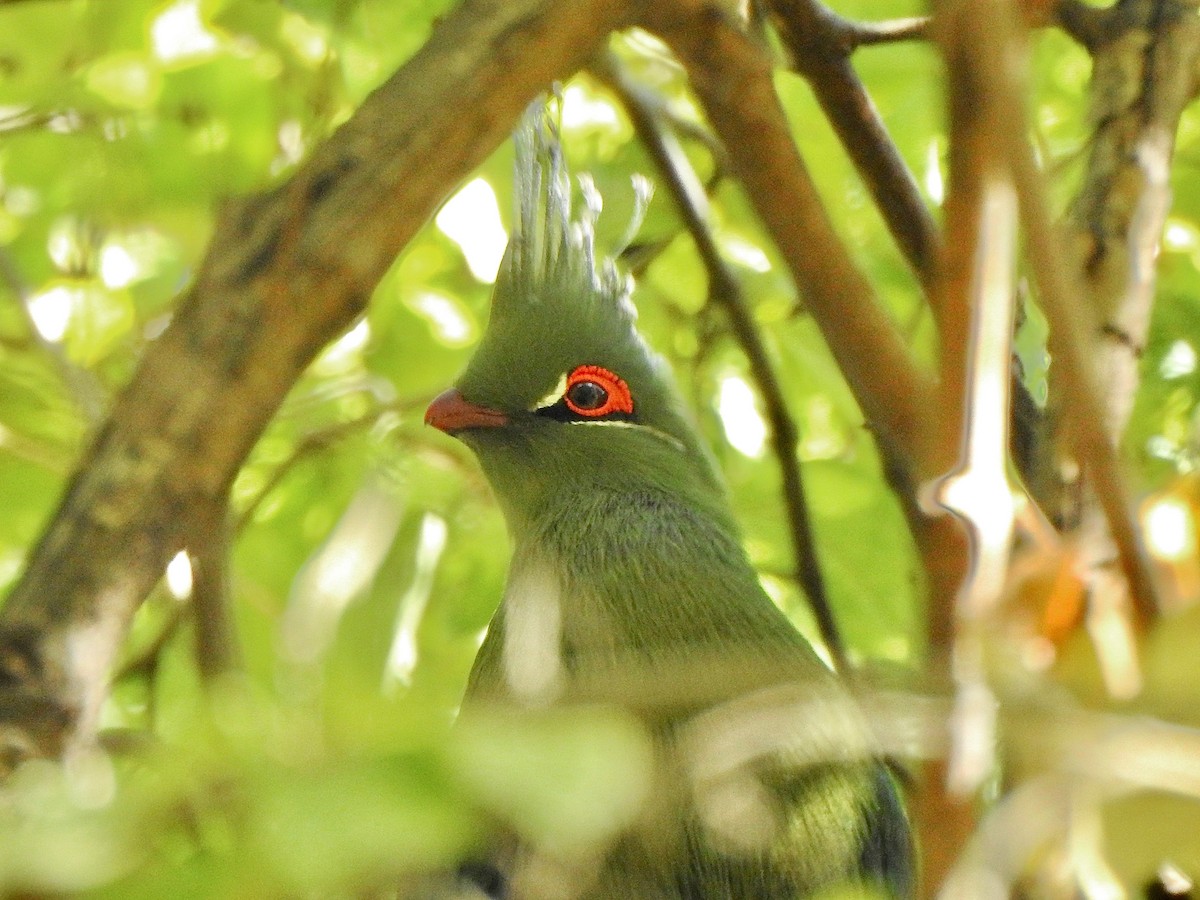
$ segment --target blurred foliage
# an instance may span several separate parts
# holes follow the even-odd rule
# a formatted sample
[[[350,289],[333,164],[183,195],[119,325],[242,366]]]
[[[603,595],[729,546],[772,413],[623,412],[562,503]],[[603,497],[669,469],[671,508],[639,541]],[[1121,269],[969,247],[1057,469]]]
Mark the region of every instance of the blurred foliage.
[[[638,725],[611,709],[450,728],[475,648],[500,595],[508,556],[503,524],[470,457],[459,444],[421,427],[422,408],[463,366],[488,314],[487,234],[456,232],[449,217],[422,230],[380,285],[364,319],[314,363],[248,461],[234,487],[233,589],[245,679],[210,694],[199,685],[186,616],[166,585],[139,612],[105,717],[107,752],[59,766],[26,764],[0,797],[0,893],[91,890],[101,896],[330,896],[384,889],[450,862],[505,822],[531,837],[569,844],[603,839],[629,820],[649,785],[648,742]],[[12,586],[90,433],[193,275],[223,198],[276,185],[422,42],[450,0],[46,0],[0,8],[0,519],[0,591]],[[856,660],[916,670],[923,663],[921,568],[854,401],[746,201],[727,180],[714,193],[715,232],[751,298],[796,419],[821,558],[838,617]],[[749,550],[771,595],[810,636],[816,632],[794,580],[775,463],[761,445],[761,421],[747,405],[748,367],[705,298],[705,275],[663,191],[653,200],[638,241],[663,247],[640,276],[639,319],[651,344],[669,360],[727,479]],[[1200,309],[1200,123],[1189,116],[1180,135],[1169,229],[1142,390],[1127,439],[1136,489],[1170,495],[1197,463]],[[781,73],[776,84],[834,221],[919,355],[933,359],[932,324],[913,279],[802,79]],[[865,48],[855,60],[902,155],[934,205],[941,199],[945,148],[938,58],[928,45]],[[564,138],[574,171],[591,171],[606,200],[599,239],[616,244],[634,206],[630,175],[654,171],[615,99],[585,74],[565,86]],[[1086,145],[1087,54],[1052,30],[1034,37],[1037,140],[1065,204],[1078,178]],[[1195,657],[1192,626],[1145,648],[1155,690],[1143,711],[1177,717],[1196,706],[1173,661]],[[654,42],[636,33],[615,42],[622,59],[686,121],[700,120],[679,69]],[[511,149],[503,147],[477,172],[468,218],[509,217]],[[1124,828],[1123,875],[1140,879],[1159,852],[1158,833]],[[1031,388],[1044,391],[1044,331],[1034,310],[1019,343]],[[874,20],[921,12],[914,2],[846,0],[839,13]],[[1066,680],[1092,702],[1104,702],[1085,657]],[[699,141],[685,147],[702,176],[715,164]],[[1134,822],[1154,817],[1143,805],[1121,812]]]

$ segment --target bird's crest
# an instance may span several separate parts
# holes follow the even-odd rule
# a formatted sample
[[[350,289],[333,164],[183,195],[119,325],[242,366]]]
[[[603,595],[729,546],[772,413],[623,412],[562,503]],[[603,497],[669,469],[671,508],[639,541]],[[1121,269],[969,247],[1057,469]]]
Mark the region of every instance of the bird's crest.
[[[564,372],[580,362],[573,357],[582,352],[603,355],[623,346],[642,358],[649,355],[633,327],[637,315],[631,301],[632,279],[619,272],[611,256],[596,256],[595,225],[602,201],[590,177],[580,176],[573,187],[559,140],[562,98],[556,93],[532,103],[515,131],[514,221],[509,243],[497,279],[485,338],[459,386],[470,396],[504,405],[540,398]],[[651,192],[646,178],[634,177],[635,211],[625,242],[637,233]],[[527,366],[535,362],[533,371],[521,372],[515,364],[520,355]],[[577,192],[583,202],[573,202]]]
[[[519,298],[551,303],[564,287],[599,295],[632,316],[633,310],[628,301],[632,286],[630,278],[621,274],[610,256],[597,260],[595,249],[595,224],[603,202],[590,177],[584,174],[577,179],[583,203],[577,213],[574,208],[572,186],[559,139],[561,120],[562,98],[558,92],[532,102],[514,135],[515,157],[515,219],[507,253],[498,278],[496,305],[505,305]],[[635,176],[636,210],[627,235],[631,237],[640,225],[649,196],[649,181]]]

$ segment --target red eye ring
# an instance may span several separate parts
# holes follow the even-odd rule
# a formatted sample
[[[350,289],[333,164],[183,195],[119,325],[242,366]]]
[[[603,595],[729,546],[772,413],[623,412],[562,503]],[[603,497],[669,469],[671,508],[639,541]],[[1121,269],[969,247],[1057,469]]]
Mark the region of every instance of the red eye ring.
[[[633,414],[633,401],[628,387],[624,380],[605,368],[594,365],[583,365],[576,368],[568,375],[563,399],[569,409],[578,415],[590,418],[597,418],[615,413]],[[582,408],[571,400],[572,387],[586,382],[590,382],[601,389],[606,396],[601,405],[591,408]]]

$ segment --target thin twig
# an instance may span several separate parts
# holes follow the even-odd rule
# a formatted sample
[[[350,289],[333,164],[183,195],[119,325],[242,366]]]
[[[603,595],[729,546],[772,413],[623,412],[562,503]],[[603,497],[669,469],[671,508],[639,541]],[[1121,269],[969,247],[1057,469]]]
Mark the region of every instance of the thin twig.
[[[0,133],[8,135],[21,131],[36,131],[46,129],[52,122],[70,114],[55,110],[51,112],[22,109],[16,112],[0,117]]]
[[[874,23],[859,22],[841,18],[839,43],[851,51],[860,47],[909,41],[924,41],[929,39],[930,18],[922,16],[898,19]]]
[[[871,34],[881,36],[886,33],[842,18],[816,0],[771,0],[775,23],[790,50],[794,68],[809,82],[821,106],[871,194],[899,248],[924,287],[936,317],[939,313],[934,285],[940,242],[937,228],[910,171],[888,133],[877,110],[849,60],[850,53]],[[926,32],[927,20],[909,20],[900,33]]]
[[[1070,399],[1063,403],[1069,414],[1068,424],[1077,455],[1086,463],[1092,484],[1114,539],[1136,611],[1145,623],[1156,618],[1158,607],[1153,579],[1120,470],[1117,449],[1107,434],[1107,416],[1085,346],[1085,323],[1091,320],[1090,311],[1079,302],[1081,292],[1062,256],[1053,249],[1063,245],[1063,237],[1052,224],[1041,176],[1031,150],[1023,138],[1013,149],[1015,180],[1023,218],[1029,234],[1029,253],[1043,308],[1050,324],[1051,350],[1061,379],[1062,389]]]
[[[837,671],[850,672],[845,647],[830,605],[819,561],[797,456],[798,430],[788,409],[784,393],[737,277],[720,254],[708,220],[706,195],[675,135],[665,127],[656,100],[630,80],[615,55],[605,52],[593,65],[593,72],[620,96],[639,136],[663,176],[708,272],[710,296],[727,314],[734,337],[745,354],[766,408],[773,451],[779,464],[798,578],[802,586]]]
[[[274,469],[267,481],[234,523],[209,521],[219,514],[223,520],[228,515],[227,504],[204,512],[204,533],[193,532],[187,546],[193,573],[191,607],[196,623],[196,651],[199,670],[209,680],[231,669],[238,661],[236,635],[230,615],[231,607],[228,565],[228,550],[231,536],[240,534],[247,526],[260,506],[296,466],[305,459],[332,446],[342,439],[377,422],[392,406],[349,421],[325,428],[303,437],[290,456]],[[157,659],[186,618],[187,605],[181,603],[152,643],[135,657],[126,661],[113,677],[114,683],[135,673],[152,677],[157,666]]]
[[[201,676],[210,683],[239,664],[236,633],[232,617],[232,603],[229,575],[230,532],[228,506],[224,496],[204,501],[205,507],[196,511],[193,526],[187,539],[186,549],[192,565],[193,579],[191,599],[196,631],[196,658]]]
[[[0,431],[3,435],[1,451],[23,462],[35,466],[60,478],[68,476],[72,470],[73,455],[67,448],[30,437],[20,432],[0,426]]]
[[[187,607],[185,603],[175,601],[168,617],[153,640],[138,653],[124,660],[114,671],[110,680],[115,684],[130,677],[141,676],[152,681],[160,663],[161,655],[186,618]]]
[[[33,293],[18,271],[6,248],[0,247],[0,277],[8,288],[19,308],[33,341],[50,358],[79,409],[89,424],[97,423],[105,411],[104,392],[98,380],[87,370],[73,363],[66,355],[60,345],[44,337],[33,318],[31,303],[33,298]]]
[[[274,468],[266,482],[246,507],[241,511],[234,525],[234,531],[239,534],[244,530],[262,504],[296,466],[307,458],[327,449],[342,439],[373,426],[389,413],[402,414],[427,403],[427,398],[419,401],[395,401],[375,408],[360,416],[322,428],[302,436],[290,455]]]

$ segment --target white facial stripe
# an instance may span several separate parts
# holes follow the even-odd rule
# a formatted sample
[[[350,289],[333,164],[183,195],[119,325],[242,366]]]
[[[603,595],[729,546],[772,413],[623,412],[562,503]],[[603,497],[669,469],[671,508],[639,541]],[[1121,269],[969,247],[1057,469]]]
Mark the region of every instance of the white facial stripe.
[[[628,428],[642,430],[666,442],[681,452],[686,449],[682,442],[665,432],[647,425],[623,420],[609,419],[586,419],[570,421],[564,424],[576,426],[605,427]]]
[[[560,377],[555,388],[533,405],[529,411],[533,412],[553,406],[565,393],[567,381],[567,373],[564,372]]]

